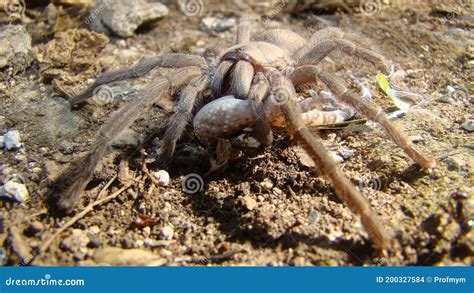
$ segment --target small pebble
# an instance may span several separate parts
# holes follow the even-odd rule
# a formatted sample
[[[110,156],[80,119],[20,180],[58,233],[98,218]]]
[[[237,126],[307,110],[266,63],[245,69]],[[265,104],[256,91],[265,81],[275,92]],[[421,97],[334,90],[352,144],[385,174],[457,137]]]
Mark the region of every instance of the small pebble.
[[[203,19],[202,20],[201,25],[201,29],[204,31],[210,31],[223,32],[231,28],[236,25],[236,20],[232,18],[221,19],[214,17],[207,17]]]
[[[123,266],[160,266],[166,263],[166,260],[162,258],[158,255],[146,250],[138,249],[124,249],[116,247],[107,247],[98,250],[94,252],[93,258],[96,263],[100,265]]]
[[[148,225],[146,228],[145,226],[142,230],[143,235],[146,237],[150,236],[151,232],[151,229]]]
[[[113,4],[107,4],[107,0],[96,1],[96,6],[91,10],[85,21],[93,31],[118,35],[122,37],[132,37],[137,28],[144,24],[153,22],[167,15],[169,11],[167,7],[161,3],[155,1],[139,0],[132,1],[126,0],[117,0],[113,1]]]
[[[246,208],[251,211],[252,210],[257,206],[257,202],[253,198],[249,196],[245,196],[244,198],[243,196],[243,203]]]
[[[317,224],[319,222],[320,218],[320,214],[316,211],[311,209],[308,214],[308,220],[313,224]]]
[[[417,143],[415,142],[420,142],[424,140],[422,136],[420,135],[415,135],[417,136],[412,136],[410,137],[411,141]]]
[[[42,231],[44,229],[44,225],[40,222],[39,221],[35,221],[31,223],[30,223],[28,227],[28,231],[32,234],[34,235],[35,234]]]
[[[160,186],[164,186],[165,187],[169,185],[170,180],[170,176],[168,172],[164,170],[160,170],[158,171],[153,173],[153,175],[157,180]]]
[[[165,226],[160,230],[160,234],[163,240],[169,240],[173,239],[174,233],[174,229],[170,226]]]
[[[25,185],[24,184],[13,181],[8,181],[2,188],[0,195],[12,199],[21,203],[25,202],[29,197],[29,194],[27,189]]]
[[[456,171],[462,168],[466,165],[466,161],[464,159],[457,156],[453,156],[446,159],[445,162],[449,170],[454,171]]]
[[[21,141],[20,132],[17,130],[11,130],[13,131],[8,131],[3,137],[3,146],[8,150],[9,150],[21,147]]]
[[[472,120],[470,120],[466,121],[464,124],[463,123],[461,127],[466,130],[470,132],[473,132],[474,130],[474,125]]]
[[[260,187],[261,187],[263,192],[267,192],[271,190],[273,187],[273,183],[269,178],[265,178],[264,181],[260,182]]]
[[[343,158],[344,159],[348,159],[354,156],[355,154],[355,150],[349,149],[344,147],[339,150],[338,151],[339,156]]]
[[[116,146],[138,146],[140,142],[139,136],[140,136],[137,132],[131,129],[127,129],[123,131],[115,141],[114,144]]]
[[[98,236],[92,236],[94,237],[90,237],[90,240],[87,245],[88,248],[96,248],[100,247],[101,243],[100,239],[98,238],[96,237]]]
[[[98,234],[100,232],[100,228],[96,225],[92,226],[89,228],[89,230],[90,232],[94,234]]]
[[[283,191],[280,189],[276,187],[274,189],[273,187],[273,192],[275,195],[280,196],[283,194]]]
[[[173,241],[167,240],[158,240],[147,238],[144,241],[144,245],[147,247],[153,248],[158,247],[165,247],[170,245]]]
[[[126,46],[127,45],[125,40],[123,39],[121,39],[117,41],[116,44],[118,47],[125,48]]]

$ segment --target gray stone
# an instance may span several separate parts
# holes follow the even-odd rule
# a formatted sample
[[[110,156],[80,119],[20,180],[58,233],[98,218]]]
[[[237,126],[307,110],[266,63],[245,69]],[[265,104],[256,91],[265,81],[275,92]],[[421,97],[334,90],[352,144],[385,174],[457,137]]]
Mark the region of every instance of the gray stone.
[[[251,211],[252,210],[257,206],[257,202],[250,196],[246,196],[244,197],[243,198],[243,203],[246,208]]]
[[[32,51],[31,38],[26,29],[21,25],[7,25],[0,28],[0,69],[8,66],[12,68],[14,73],[22,71],[29,67],[29,66],[33,60],[33,55]]]
[[[138,146],[139,144],[139,134],[133,130],[131,129],[125,129],[114,142],[114,146]]]
[[[473,132],[474,130],[474,125],[472,120],[469,120],[462,124],[462,128],[470,132]]]
[[[227,30],[228,30],[236,25],[236,20],[231,18],[229,19],[221,19],[214,17],[207,17],[203,19],[202,18],[201,26],[201,30],[206,31],[210,31],[223,32]]]
[[[108,0],[100,0],[97,4],[91,11],[85,21],[93,31],[117,35],[123,37],[131,37],[139,26],[154,21],[167,15],[168,11],[167,7],[160,3],[146,0],[135,0],[137,1],[119,0],[114,1]]]
[[[173,239],[174,233],[174,229],[170,226],[164,226],[160,231],[160,236],[165,240],[169,240]]]
[[[160,170],[158,171],[153,173],[153,175],[157,180],[161,187],[162,186],[168,186],[170,181],[170,177],[169,173],[165,170]]]
[[[0,195],[22,203],[26,201],[29,197],[29,193],[25,185],[12,180],[5,183],[0,191]]]
[[[3,146],[8,150],[10,150],[18,148],[21,146],[21,139],[20,132],[17,130],[11,130],[13,131],[8,131],[3,137]]]

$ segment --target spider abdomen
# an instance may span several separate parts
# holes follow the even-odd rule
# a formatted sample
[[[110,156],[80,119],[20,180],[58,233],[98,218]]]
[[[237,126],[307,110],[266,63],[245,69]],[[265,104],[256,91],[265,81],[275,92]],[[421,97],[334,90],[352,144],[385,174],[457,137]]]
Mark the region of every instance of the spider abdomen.
[[[203,142],[205,142],[220,138],[228,137],[246,127],[252,123],[253,119],[248,100],[237,99],[233,96],[225,96],[206,104],[196,115],[193,121],[193,124],[196,136]]]

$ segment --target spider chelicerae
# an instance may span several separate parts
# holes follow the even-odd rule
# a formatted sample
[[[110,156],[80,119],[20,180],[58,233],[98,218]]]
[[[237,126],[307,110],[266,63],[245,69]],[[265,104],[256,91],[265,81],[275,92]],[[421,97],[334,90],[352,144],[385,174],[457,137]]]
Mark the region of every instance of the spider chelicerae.
[[[346,120],[352,116],[343,109],[322,112],[314,98],[298,101],[296,88],[320,81],[329,89],[340,102],[380,125],[392,140],[423,168],[429,170],[435,166],[435,162],[422,154],[416,149],[403,131],[397,128],[389,121],[381,108],[370,101],[361,99],[356,93],[350,90],[336,77],[322,70],[318,64],[332,51],[337,50],[387,71],[388,65],[383,56],[373,50],[368,40],[358,35],[344,32],[336,28],[328,28],[317,31],[308,39],[286,29],[271,29],[251,37],[249,23],[242,22],[238,27],[236,45],[223,51],[219,56],[207,59],[195,55],[172,53],[153,58],[143,59],[136,65],[128,69],[107,73],[97,78],[95,82],[79,95],[70,99],[71,105],[76,106],[86,101],[94,92],[95,88],[116,81],[140,77],[157,68],[173,68],[171,75],[155,78],[139,91],[137,98],[129,101],[110,118],[100,129],[93,145],[88,152],[62,174],[53,184],[57,207],[64,211],[72,210],[91,178],[96,166],[114,140],[140,116],[148,111],[152,105],[165,96],[180,93],[163,138],[159,160],[164,163],[171,159],[177,143],[188,123],[192,122],[197,139],[206,144],[212,144],[223,138],[230,138],[246,127],[253,127],[256,139],[264,146],[272,143],[272,127],[284,127],[288,133],[311,157],[320,173],[329,179],[337,195],[361,220],[375,246],[382,250],[389,249],[396,244],[391,234],[387,232],[366,198],[348,179],[328,152],[317,133],[309,131],[306,126],[332,124]],[[210,91],[210,102],[204,97]]]

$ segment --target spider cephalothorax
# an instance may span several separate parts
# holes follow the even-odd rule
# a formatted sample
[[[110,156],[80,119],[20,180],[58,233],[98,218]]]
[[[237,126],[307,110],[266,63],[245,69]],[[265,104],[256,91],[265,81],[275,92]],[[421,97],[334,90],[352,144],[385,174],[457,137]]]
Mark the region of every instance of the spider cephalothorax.
[[[272,126],[285,127],[292,138],[299,143],[314,161],[320,173],[329,179],[336,193],[361,220],[375,245],[382,249],[391,247],[393,243],[391,235],[387,233],[365,197],[356,189],[329,154],[318,135],[305,128],[309,125],[333,124],[349,119],[352,115],[352,109],[378,123],[394,141],[414,160],[425,169],[433,168],[435,163],[417,151],[405,134],[389,121],[381,108],[369,101],[364,101],[355,93],[349,90],[334,76],[322,70],[316,65],[335,49],[374,65],[383,70],[389,67],[382,56],[372,50],[369,42],[357,35],[345,33],[335,28],[329,28],[318,31],[308,40],[289,30],[272,29],[250,39],[249,25],[239,25],[236,45],[224,51],[218,58],[218,66],[210,65],[203,57],[184,54],[169,54],[156,58],[144,59],[131,69],[108,73],[102,76],[81,94],[70,101],[72,105],[77,105],[90,97],[96,87],[110,82],[142,76],[157,67],[174,68],[174,72],[170,76],[156,78],[139,92],[139,98],[130,101],[113,115],[100,130],[95,143],[89,152],[61,176],[55,183],[55,192],[58,198],[57,205],[61,210],[71,210],[82,193],[100,159],[117,136],[163,96],[179,92],[179,97],[174,112],[170,117],[163,141],[160,157],[161,163],[170,160],[175,150],[176,144],[188,123],[192,122],[197,137],[204,143],[209,144],[219,139],[231,137],[246,127],[254,127],[256,138],[265,146],[272,142]],[[330,111],[320,111],[317,99],[297,100],[296,87],[322,82],[342,104],[340,108]],[[212,93],[211,102],[204,105],[203,95],[210,89]]]

